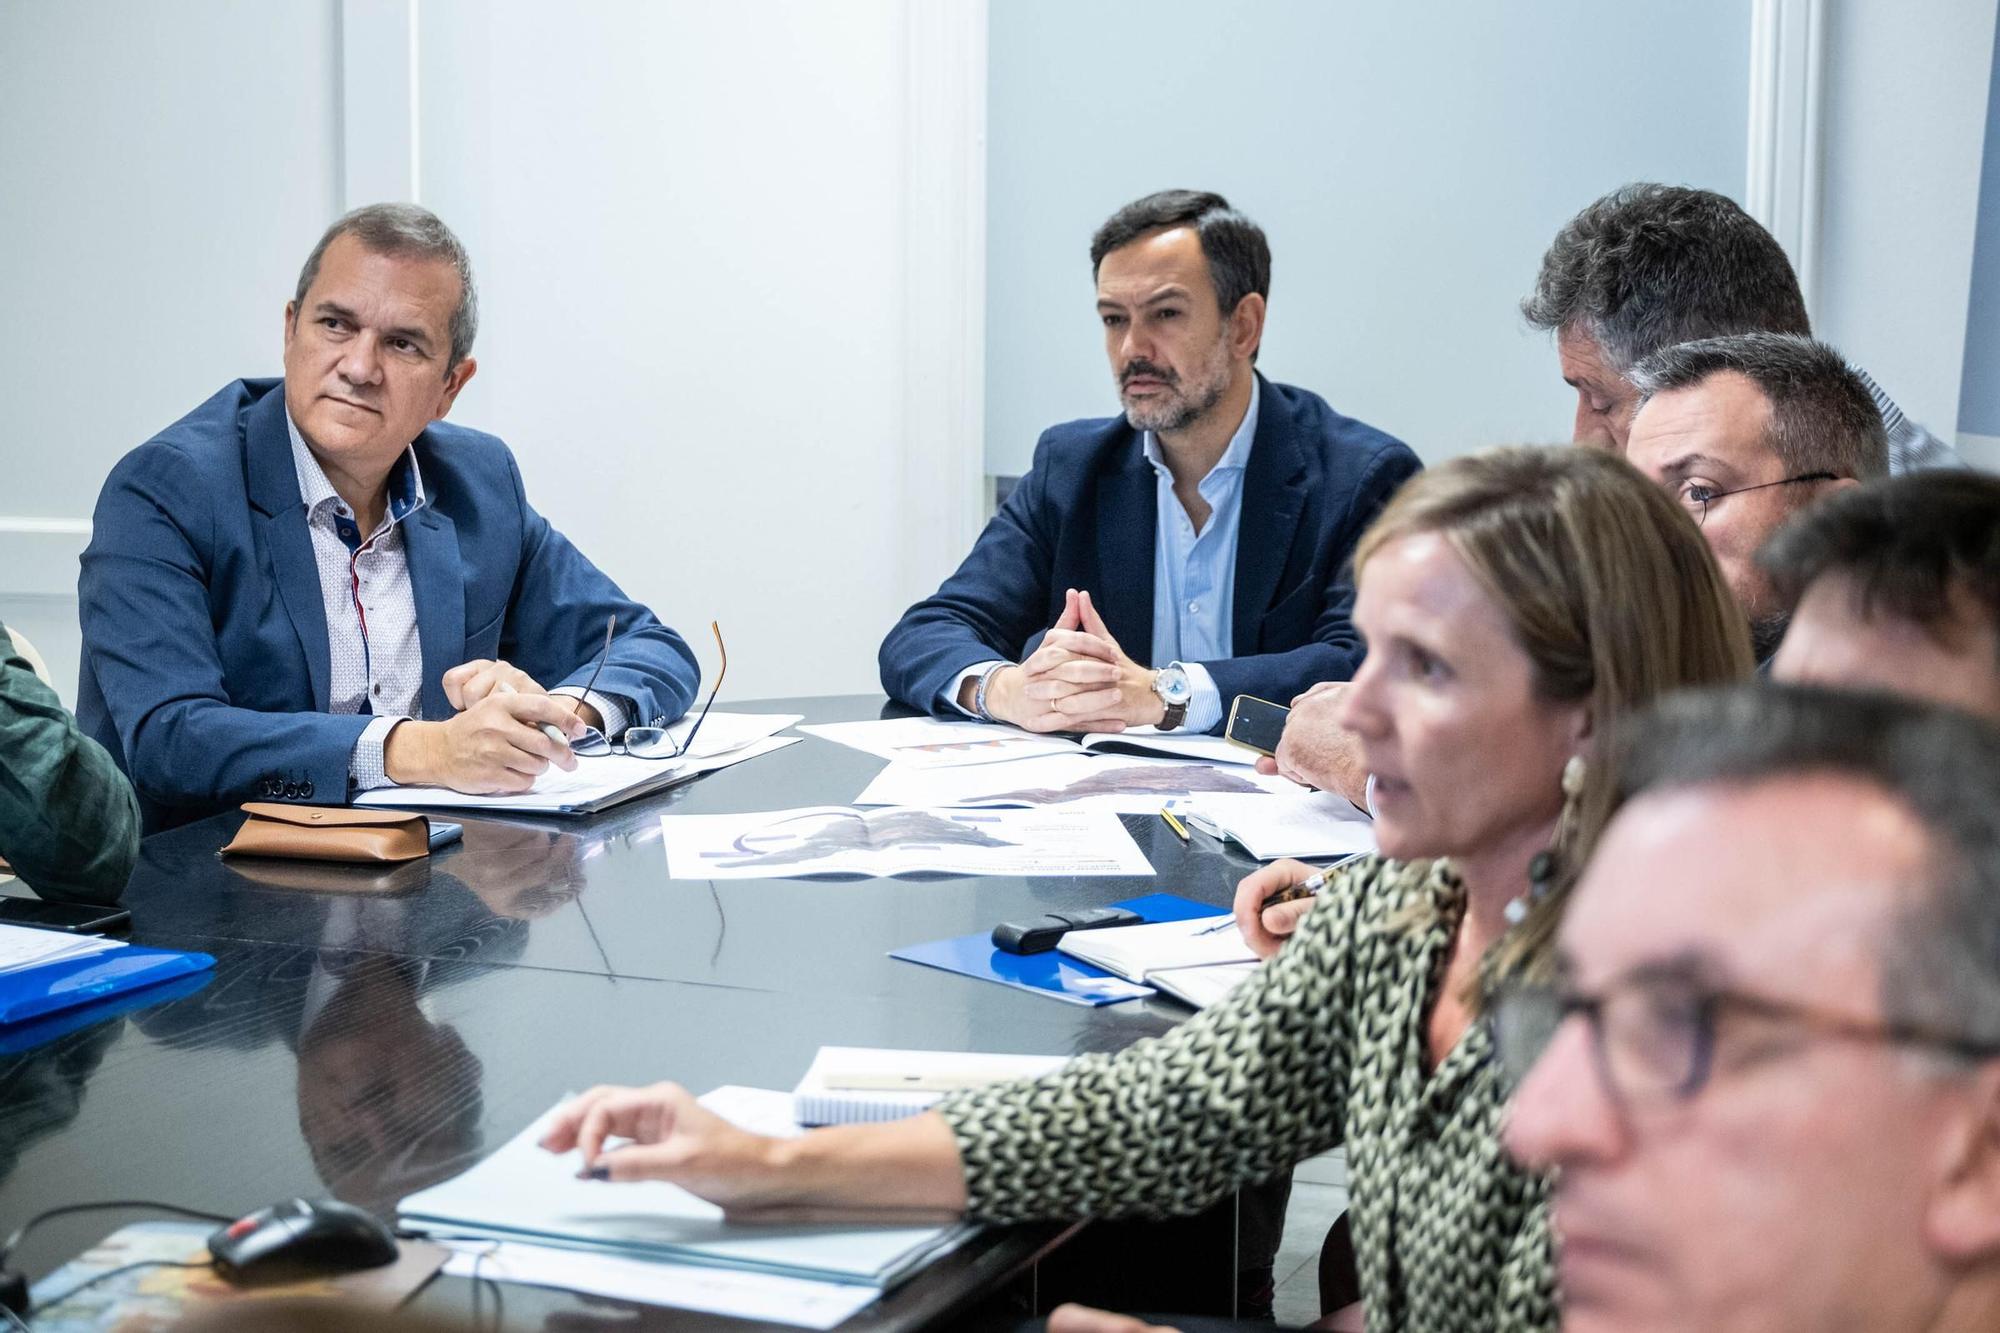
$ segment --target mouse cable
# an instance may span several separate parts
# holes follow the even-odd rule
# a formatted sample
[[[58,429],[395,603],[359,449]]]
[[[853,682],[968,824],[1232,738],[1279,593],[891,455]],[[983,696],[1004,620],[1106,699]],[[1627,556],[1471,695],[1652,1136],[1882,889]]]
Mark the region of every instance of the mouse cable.
[[[211,1261],[202,1260],[190,1262],[163,1260],[150,1260],[127,1264],[93,1276],[39,1306],[35,1314],[41,1316],[66,1304],[88,1288],[135,1271],[158,1268],[207,1269],[212,1267]]]
[[[155,1201],[137,1200],[116,1200],[65,1205],[46,1210],[32,1217],[0,1243],[0,1307],[13,1317],[26,1312],[28,1304],[28,1285],[25,1275],[9,1271],[7,1264],[15,1250],[25,1237],[42,1223],[61,1216],[95,1211],[130,1210],[163,1212],[193,1219],[226,1223],[236,1220],[222,1215]]]

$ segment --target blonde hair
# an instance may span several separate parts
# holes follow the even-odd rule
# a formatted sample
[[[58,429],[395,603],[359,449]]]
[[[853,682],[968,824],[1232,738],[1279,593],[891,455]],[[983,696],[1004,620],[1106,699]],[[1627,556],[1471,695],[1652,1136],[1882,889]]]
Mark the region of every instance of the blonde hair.
[[[1398,492],[1357,544],[1354,563],[1357,582],[1375,554],[1400,538],[1429,532],[1443,538],[1491,596],[1530,662],[1536,696],[1553,703],[1587,705],[1592,731],[1591,756],[1609,756],[1626,719],[1667,692],[1746,679],[1754,667],[1747,622],[1692,517],[1660,487],[1617,456],[1587,447],[1500,447],[1447,461],[1414,477]],[[1607,764],[1592,760],[1553,881],[1522,923],[1494,945],[1482,969],[1483,984],[1517,973],[1545,974],[1568,889],[1611,813],[1615,798]]]

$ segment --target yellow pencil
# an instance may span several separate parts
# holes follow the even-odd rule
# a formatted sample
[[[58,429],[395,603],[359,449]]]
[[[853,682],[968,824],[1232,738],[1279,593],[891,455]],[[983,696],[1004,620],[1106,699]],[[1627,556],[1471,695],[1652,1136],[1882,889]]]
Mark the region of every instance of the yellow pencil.
[[[1160,812],[1161,816],[1183,843],[1187,843],[1191,840],[1189,832],[1170,810],[1163,808]]]

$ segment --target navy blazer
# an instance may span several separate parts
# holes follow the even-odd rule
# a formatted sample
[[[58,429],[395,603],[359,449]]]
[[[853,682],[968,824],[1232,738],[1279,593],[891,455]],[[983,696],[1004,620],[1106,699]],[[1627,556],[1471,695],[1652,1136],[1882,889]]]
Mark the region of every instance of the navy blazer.
[[[78,585],[83,651],[77,718],[118,759],[138,790],[149,832],[256,798],[344,803],[352,750],[371,717],[329,713],[330,653],[321,589],[286,421],[281,379],[236,381],[117,463],[101,491]],[[619,631],[596,687],[634,702],[637,720],[663,724],[686,712],[700,675],[684,640],[620,590],[527,503],[518,467],[501,440],[474,430],[433,422],[413,443],[428,502],[402,523],[422,656],[421,716],[434,721],[455,715],[441,685],[444,671],[473,659],[504,658],[544,683],[583,685],[601,648],[606,618],[615,611]]]
[[[1023,660],[1060,613],[1067,588],[1088,589],[1108,629],[1129,654],[1148,655],[1152,644],[1158,476],[1143,456],[1140,435],[1122,417],[1071,422],[1051,428],[1039,439],[1030,470],[985,528],[968,557],[935,595],[911,607],[884,640],[878,656],[882,684],[891,697],[927,712],[939,712],[939,696],[963,670],[986,660]],[[1338,413],[1310,391],[1262,380],[1259,417],[1241,491],[1242,516],[1234,579],[1233,658],[1203,663],[1218,686],[1225,716],[1233,696],[1246,693],[1283,703],[1318,681],[1349,679],[1364,650],[1349,620],[1353,595],[1347,566],[1357,539],[1397,488],[1422,466],[1412,451],[1394,437]]]

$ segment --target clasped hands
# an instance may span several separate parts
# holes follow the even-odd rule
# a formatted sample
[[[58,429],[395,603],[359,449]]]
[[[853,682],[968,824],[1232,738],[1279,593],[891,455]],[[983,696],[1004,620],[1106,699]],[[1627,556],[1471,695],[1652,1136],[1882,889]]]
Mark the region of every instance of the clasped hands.
[[[551,765],[571,772],[578,763],[568,743],[603,721],[593,706],[565,697],[552,696],[527,673],[504,661],[478,659],[449,669],[441,682],[448,701],[460,711],[447,721],[404,721],[391,730],[383,750],[384,774],[401,785],[436,784],[469,794],[513,794],[527,791]],[[553,726],[567,739],[559,742],[540,729],[544,723]]]
[[[1152,687],[1155,672],[1126,655],[1097,612],[1087,591],[1068,589],[1064,609],[1039,646],[1022,663],[996,669],[987,687],[986,710],[995,718],[1035,732],[1079,731],[1118,732],[1132,726],[1155,725],[1164,718],[1165,704]],[[974,682],[968,682],[959,703],[971,712]]]

